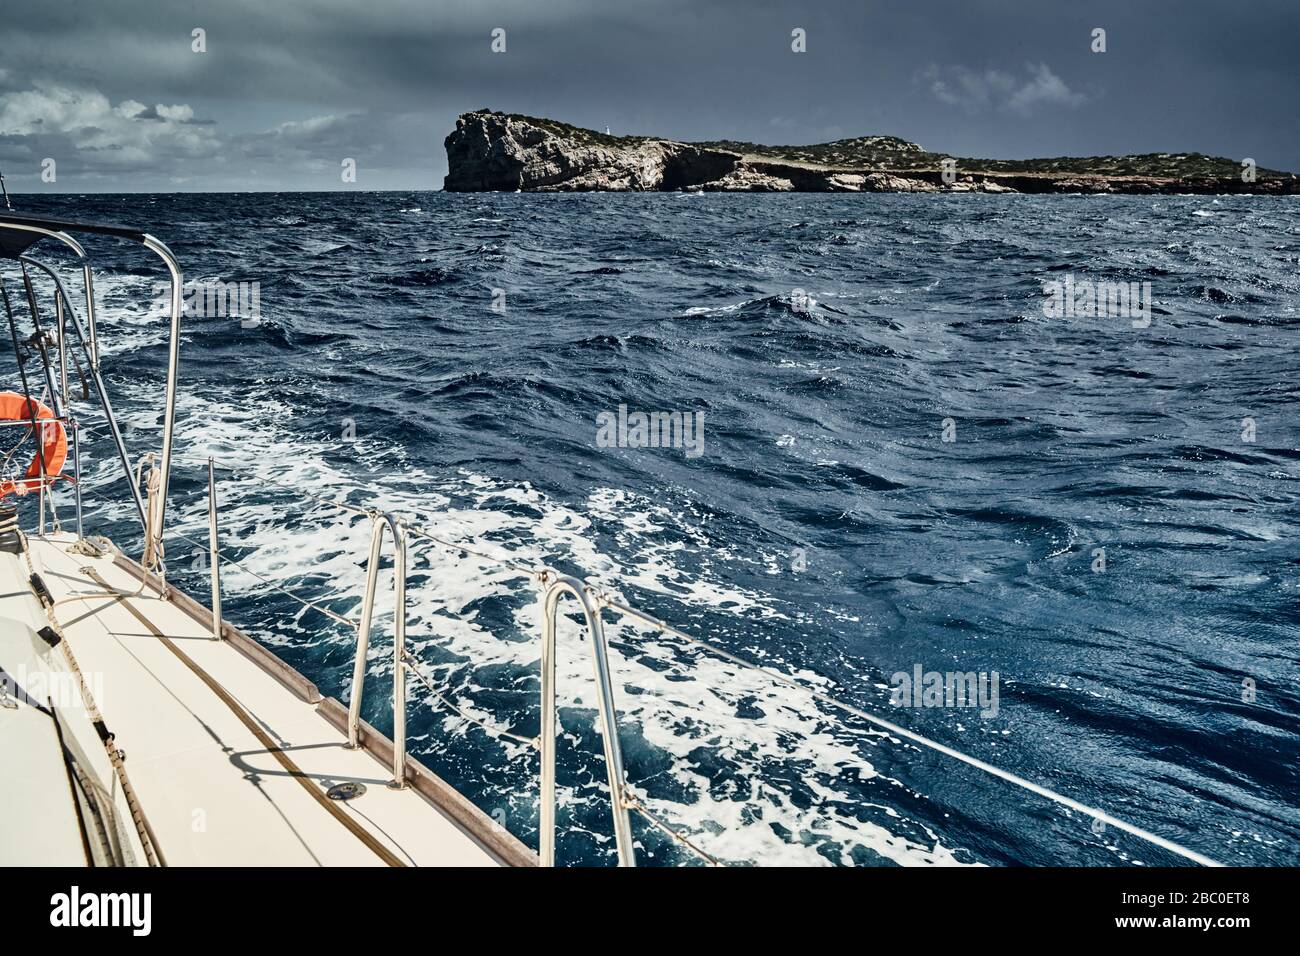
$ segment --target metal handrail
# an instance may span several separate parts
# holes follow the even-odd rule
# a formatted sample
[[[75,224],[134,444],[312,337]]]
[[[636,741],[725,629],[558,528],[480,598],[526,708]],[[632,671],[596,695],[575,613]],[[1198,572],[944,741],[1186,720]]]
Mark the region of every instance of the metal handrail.
[[[92,272],[84,248],[73,238],[65,232],[48,229],[28,224],[5,222],[3,228],[33,233],[59,241],[72,250],[83,269],[83,287],[85,292],[88,324],[90,332],[90,347],[88,355],[92,365],[98,369],[99,360],[96,333],[96,322]],[[21,255],[19,260],[44,265],[37,260]]]
[[[160,494],[154,542],[147,543],[146,552],[153,545],[160,545],[163,534],[171,465],[177,389],[179,377],[179,356],[181,332],[183,275],[176,258],[165,244],[146,232],[138,242],[160,258],[168,270],[170,281],[170,328],[161,459]],[[4,223],[4,228],[32,233],[54,239],[70,249],[82,267],[89,338],[83,337],[69,298],[57,273],[40,260],[23,254],[18,257],[19,263],[35,265],[51,276],[56,286],[56,297],[62,295],[85,353],[111,430],[117,443],[124,470],[129,480],[131,468],[100,374],[92,271],[84,248],[67,233],[28,224]],[[148,524],[137,488],[134,495],[142,523],[148,535]],[[60,339],[60,352],[66,344]],[[51,387],[52,393],[57,396],[58,389]]]
[[[55,284],[57,297],[61,298],[66,306],[71,325],[86,356],[92,380],[122,467],[129,480],[132,471],[129,457],[100,369],[98,357],[98,348],[93,328],[88,338],[82,327],[61,276],[49,265],[37,259],[27,256],[21,256],[20,261],[38,268],[45,272]],[[148,526],[143,499],[136,484],[131,483],[133,499],[142,530]],[[93,303],[93,286],[88,294],[88,303]],[[60,353],[64,352],[64,343],[60,340]],[[89,265],[85,270],[89,281]]]
[[[585,582],[570,576],[557,576],[547,587],[544,598],[541,661],[541,744],[540,857],[543,866],[554,866],[555,845],[557,716],[556,711],[556,618],[560,599],[567,593],[576,599],[581,606],[591,640],[593,665],[599,700],[599,715],[612,807],[614,830],[620,867],[636,866],[625,789],[625,779],[606,643],[599,608],[591,602]]]
[[[366,583],[359,627],[348,720],[348,746],[353,750],[359,748],[359,727],[366,669],[366,661],[373,616],[384,529],[391,530],[394,547],[395,601],[393,699],[393,780],[388,784],[391,789],[404,789],[407,785],[405,771],[405,670],[407,666],[405,653],[407,552],[406,538],[400,521],[387,512],[374,512]]]
[[[141,243],[161,258],[169,271],[170,281],[170,328],[164,426],[162,442],[160,502],[156,530],[160,542],[163,532],[170,477],[175,419],[175,410],[179,368],[179,355],[181,336],[182,296],[183,278],[179,265],[174,256],[166,245],[152,236],[145,234]]]
[[[219,641],[222,639],[223,621],[220,576],[220,557],[218,518],[218,507],[216,490],[215,467],[213,457],[208,458],[208,506],[209,528],[209,553],[212,621],[214,638]]]
[[[405,598],[408,566],[407,533],[453,547],[463,547],[386,513],[354,506],[308,494],[309,498],[352,513],[370,515],[373,524],[358,634],[348,718],[348,747],[359,747],[360,713],[363,702],[366,665],[377,590],[378,572],[385,528],[390,530],[394,543],[395,590],[393,724],[393,780],[389,787],[405,787],[405,668],[439,700],[489,732],[538,749],[541,754],[541,859],[544,866],[553,866],[555,846],[557,725],[555,665],[558,604],[567,593],[581,604],[592,646],[593,664],[600,700],[599,714],[611,795],[612,812],[620,866],[636,866],[629,811],[634,808],[652,823],[710,863],[717,862],[652,815],[629,790],[626,783],[606,644],[599,609],[590,596],[598,593],[580,578],[562,575],[552,569],[530,570],[515,562],[466,549],[525,572],[545,586],[541,659],[541,734],[534,740],[493,728],[470,716],[440,693],[418,669],[417,662],[405,649]],[[215,459],[208,457],[209,547],[214,616],[214,635],[219,639],[220,578],[217,569],[221,557],[216,538]],[[316,605],[290,594],[303,604]]]

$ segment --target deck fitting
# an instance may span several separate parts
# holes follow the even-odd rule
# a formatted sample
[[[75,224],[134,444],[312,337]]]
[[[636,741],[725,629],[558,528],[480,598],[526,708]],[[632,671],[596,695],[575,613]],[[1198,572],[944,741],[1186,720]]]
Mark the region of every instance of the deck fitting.
[[[346,801],[362,796],[367,791],[365,785],[359,782],[348,781],[331,786],[326,792],[326,796],[333,800]]]

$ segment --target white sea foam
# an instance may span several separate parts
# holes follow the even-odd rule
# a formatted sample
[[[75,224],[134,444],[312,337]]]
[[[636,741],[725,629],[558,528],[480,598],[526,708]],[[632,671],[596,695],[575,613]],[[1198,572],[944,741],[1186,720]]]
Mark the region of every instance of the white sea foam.
[[[886,806],[861,806],[860,781],[876,780],[908,790],[901,782],[880,776],[863,752],[902,743],[868,730],[846,731],[807,693],[653,634],[640,625],[611,618],[606,626],[623,736],[667,758],[667,769],[647,786],[631,780],[653,811],[723,861],[802,865],[827,864],[827,852],[845,864],[859,846],[898,864],[961,864],[932,830]],[[700,516],[619,489],[599,488],[579,510],[549,499],[535,488],[470,472],[434,476],[408,466],[399,475],[386,468],[351,500],[414,517],[447,540],[472,544],[529,566],[569,563],[632,604],[638,592],[671,596],[687,619],[719,607],[757,622],[791,620],[763,594],[729,584],[710,569],[733,560],[769,564],[772,556],[735,555],[711,541]],[[480,675],[506,671],[536,674],[540,608],[528,579],[483,559],[415,540],[410,574],[429,576],[408,591],[408,647],[429,665],[423,669],[464,711],[493,726],[502,721],[473,702]],[[266,588],[255,575],[289,581],[341,613],[357,614],[369,522],[242,480],[223,478],[221,488],[223,529],[248,571],[229,565],[223,581],[231,594]],[[331,463],[400,455],[400,449],[379,439],[360,440],[346,457],[327,443],[304,439],[293,426],[298,410],[268,395],[234,403],[183,389],[178,402],[177,462],[193,474],[209,453],[243,474],[260,475],[323,497],[344,497],[367,469]],[[561,617],[558,668],[562,728],[571,734],[592,724],[595,704],[588,648],[572,620]],[[353,646],[354,635],[302,610],[254,631],[269,644]],[[157,435],[159,394],[155,385],[128,384],[120,401],[133,432]],[[110,351],[152,345],[156,337],[137,312],[112,307]],[[419,744],[434,751],[454,749],[461,734],[475,732],[463,718],[445,709]],[[173,501],[176,528],[198,543],[206,542],[206,499]],[[387,604],[383,603],[370,655],[371,673],[391,673]],[[485,597],[506,601],[514,625],[506,635],[477,620]],[[107,483],[117,467],[102,440],[87,465],[89,485]],[[531,749],[503,740],[499,758],[521,772],[536,773]],[[560,799],[567,804],[605,800],[603,784],[579,787],[561,780]],[[791,766],[805,791],[797,798],[764,778],[765,769]],[[619,561],[594,546],[593,522],[618,541]],[[732,772],[724,785],[697,759],[699,747]],[[178,540],[170,544],[169,561],[186,565],[194,546]],[[684,541],[710,559],[698,568],[683,568]],[[828,688],[824,678],[796,669],[791,674],[811,687]],[[105,296],[106,303],[135,288],[129,279]],[[675,798],[653,796],[670,780]],[[413,681],[412,701],[429,696]],[[590,770],[592,780],[603,781],[603,767]],[[535,694],[535,679],[518,689]]]

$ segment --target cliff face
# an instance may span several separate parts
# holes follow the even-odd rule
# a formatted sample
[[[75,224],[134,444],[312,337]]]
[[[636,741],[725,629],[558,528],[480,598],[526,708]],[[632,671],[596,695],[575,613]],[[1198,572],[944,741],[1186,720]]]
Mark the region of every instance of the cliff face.
[[[629,191],[992,192],[1197,193],[1298,193],[1300,184],[1295,175],[1259,169],[1255,183],[1242,182],[1236,162],[1191,154],[1017,161],[957,159],[955,175],[943,176],[944,158],[898,138],[875,136],[805,147],[772,147],[730,142],[692,144],[646,137],[617,137],[542,119],[481,110],[459,116],[455,130],[445,140],[449,164],[445,191]]]
[[[460,116],[456,128],[445,140],[450,168],[443,187],[449,191],[625,191],[670,190],[721,179],[736,170],[740,155],[663,140],[610,137],[574,128],[572,133],[528,118],[483,111]]]

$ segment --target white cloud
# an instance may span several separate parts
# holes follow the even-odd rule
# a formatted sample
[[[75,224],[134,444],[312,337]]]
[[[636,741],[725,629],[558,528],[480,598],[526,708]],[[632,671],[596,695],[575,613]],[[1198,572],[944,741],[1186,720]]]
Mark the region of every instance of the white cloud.
[[[1086,97],[1082,94],[1071,91],[1062,79],[1054,74],[1046,64],[1028,64],[1030,80],[1014,92],[1007,105],[1014,111],[1028,113],[1040,105],[1074,107],[1081,105],[1086,101]]]
[[[216,136],[209,126],[191,124],[193,110],[187,105],[159,106],[151,110],[135,100],[124,100],[115,107],[105,95],[91,90],[39,84],[30,90],[0,94],[0,136],[25,139],[36,152],[71,161],[69,154],[95,154],[97,163],[124,166],[150,164],[165,157],[205,155],[217,146]]]
[[[340,117],[333,115],[322,115],[299,121],[288,121],[277,125],[271,132],[275,134],[291,137],[309,137],[334,128],[340,124]]]
[[[179,105],[167,106],[162,104],[158,104],[155,109],[158,116],[165,120],[170,120],[183,123],[191,121],[194,116],[193,109],[187,105]]]
[[[959,66],[940,67],[932,65],[921,75],[932,94],[942,102],[972,112],[979,112],[995,109],[1028,115],[1043,107],[1074,108],[1086,103],[1086,96],[1074,91],[1044,63],[1028,63],[1022,76],[998,70],[975,71]]]
[[[339,166],[343,158],[356,158],[359,170],[357,186],[386,189],[419,181],[426,189],[436,185],[431,157],[422,165],[411,163],[409,156],[427,156],[436,133],[427,114],[366,112],[310,113],[305,117],[268,125],[257,131],[234,131],[197,116],[190,104],[147,104],[132,98],[114,101],[93,88],[36,83],[33,88],[0,93],[0,163],[12,185],[43,190],[51,186],[40,179],[44,157],[57,160],[57,191],[88,190],[106,182],[116,188],[197,183],[224,188],[246,188],[251,183],[270,188],[344,188]]]

